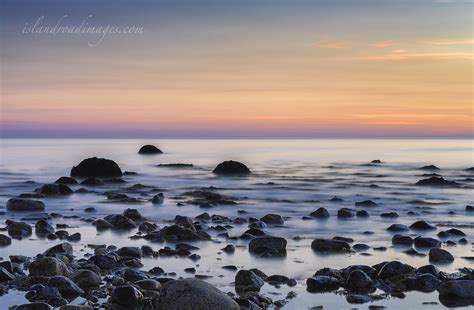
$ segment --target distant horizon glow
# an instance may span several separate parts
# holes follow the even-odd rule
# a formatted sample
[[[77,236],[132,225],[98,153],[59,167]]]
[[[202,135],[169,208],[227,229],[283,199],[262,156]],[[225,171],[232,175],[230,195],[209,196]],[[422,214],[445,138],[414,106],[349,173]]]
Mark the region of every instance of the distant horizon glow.
[[[161,138],[304,138],[383,137],[474,138],[474,116],[472,2],[421,0],[416,1],[362,0],[355,3],[348,0],[335,1],[275,0],[249,1],[185,0],[148,2],[106,1],[99,6],[96,1],[68,2],[26,0],[21,2],[6,0],[1,5],[1,51],[0,138]],[[109,33],[105,35],[27,33],[39,19],[42,25],[78,26],[85,22],[94,27],[118,26],[121,31],[127,27],[144,27],[141,34]]]

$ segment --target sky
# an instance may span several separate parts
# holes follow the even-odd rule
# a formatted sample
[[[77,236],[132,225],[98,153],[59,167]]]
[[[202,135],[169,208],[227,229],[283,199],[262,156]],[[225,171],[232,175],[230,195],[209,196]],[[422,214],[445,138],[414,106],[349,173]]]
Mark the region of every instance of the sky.
[[[121,138],[144,137],[283,137],[474,137],[473,102],[473,2],[466,0],[334,0],[316,1],[247,0],[79,1],[0,0],[0,42],[1,78],[0,133],[2,137],[110,137]]]

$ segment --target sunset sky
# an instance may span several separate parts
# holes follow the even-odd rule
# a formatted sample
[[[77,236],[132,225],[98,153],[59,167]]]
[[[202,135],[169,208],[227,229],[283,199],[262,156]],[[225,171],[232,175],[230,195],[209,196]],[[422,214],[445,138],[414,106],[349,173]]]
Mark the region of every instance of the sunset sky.
[[[1,40],[1,134],[5,137],[378,137],[418,136],[473,137],[473,2],[460,0],[340,1],[219,0],[211,1],[23,1],[1,0]],[[89,26],[142,27],[142,34],[109,33],[101,39],[101,34],[31,33],[31,28],[41,17],[45,18],[36,26],[78,26],[86,20]]]

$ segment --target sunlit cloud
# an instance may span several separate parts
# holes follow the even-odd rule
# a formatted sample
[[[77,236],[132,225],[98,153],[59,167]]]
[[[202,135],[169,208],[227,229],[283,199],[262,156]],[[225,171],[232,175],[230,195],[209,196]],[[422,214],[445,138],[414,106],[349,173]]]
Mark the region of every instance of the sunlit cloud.
[[[467,52],[436,52],[414,53],[409,53],[405,51],[393,51],[387,54],[369,56],[365,59],[375,61],[391,61],[414,60],[474,60],[474,54]]]
[[[385,40],[387,41],[382,41],[369,44],[369,46],[379,48],[385,48],[397,45],[398,43],[394,41],[390,40]]]
[[[349,48],[351,47],[351,43],[347,41],[337,41],[327,40],[323,40],[321,41],[320,41],[311,45],[311,46],[315,48],[328,49],[344,49]]]
[[[426,41],[422,41],[423,44],[436,45],[474,45],[474,39],[470,38],[472,39],[467,39],[447,40],[440,40]]]

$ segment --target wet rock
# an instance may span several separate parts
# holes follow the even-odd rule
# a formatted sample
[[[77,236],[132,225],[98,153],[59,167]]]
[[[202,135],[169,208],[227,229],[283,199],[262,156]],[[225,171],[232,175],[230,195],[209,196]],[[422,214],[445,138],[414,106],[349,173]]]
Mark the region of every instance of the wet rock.
[[[423,292],[431,292],[435,290],[441,281],[435,276],[433,274],[429,273],[425,273],[423,274],[418,275],[414,278],[409,278],[404,281],[405,284],[409,290],[415,290]]]
[[[135,285],[138,285],[141,289],[151,291],[160,291],[161,287],[160,281],[159,283],[158,281],[151,279],[143,279],[145,280],[140,280],[135,282]]]
[[[102,230],[111,229],[115,227],[112,224],[105,220],[101,219],[97,219],[94,223],[94,226],[95,224],[97,230]]]
[[[76,242],[81,240],[81,234],[78,232],[75,233],[67,237],[67,240],[71,242]]]
[[[130,219],[135,222],[141,222],[145,219],[137,209],[132,209],[128,208],[123,212],[123,216],[124,216]]]
[[[274,224],[272,225],[279,224],[283,224],[284,222],[283,218],[279,215],[275,214],[268,214],[264,216],[259,220],[267,224]]]
[[[441,169],[434,165],[427,165],[419,168],[417,169],[422,170],[435,171],[439,170]]]
[[[30,225],[25,222],[23,222],[9,221],[7,225],[7,230],[9,235],[13,237],[26,237],[31,235],[32,233],[32,229]]]
[[[83,160],[79,165],[72,168],[71,171],[71,176],[86,177],[112,177],[121,176],[122,172],[119,166],[114,161],[107,159],[94,157]]]
[[[14,310],[53,310],[53,307],[46,303],[38,302],[33,302],[35,303],[23,304],[15,308],[17,309]]]
[[[83,294],[84,292],[81,288],[72,281],[69,279],[63,276],[53,276],[47,282],[48,286],[52,287],[56,287],[64,298],[71,299],[73,299]]]
[[[323,207],[320,207],[315,211],[310,214],[311,217],[320,218],[326,218],[330,216],[328,210]]]
[[[73,192],[67,185],[63,184],[57,184],[53,183],[55,184],[46,184],[35,190],[36,193],[42,195],[46,196],[61,195],[69,195],[73,193]]]
[[[126,268],[122,270],[122,276],[125,280],[130,282],[134,282],[142,280],[147,279],[149,278],[147,274],[146,273],[142,271],[129,268]]]
[[[178,241],[183,241],[206,240],[211,240],[210,236],[206,233],[202,231],[197,231],[192,228],[186,228],[179,225],[170,225],[172,226],[167,226],[163,228],[156,234],[153,233],[146,236],[145,239],[153,240],[156,237],[162,238],[173,241],[173,240]]]
[[[374,284],[372,280],[364,271],[360,270],[352,270],[354,271],[350,272],[346,280],[345,285],[346,288],[353,291],[372,291],[374,288]]]
[[[383,214],[382,212],[381,217],[386,218],[395,218],[399,217],[399,216],[397,212],[386,212],[384,213]]]
[[[244,164],[239,162],[230,160],[231,161],[225,161],[216,166],[216,167],[213,171],[214,174],[225,175],[233,175],[246,174],[250,173],[250,171],[248,167]]]
[[[260,291],[260,289],[264,284],[264,280],[259,276],[252,271],[250,270],[240,270],[236,273],[235,278],[235,289],[236,291],[241,293],[246,292],[256,292]]]
[[[392,244],[397,245],[405,245],[410,246],[413,244],[413,240],[410,236],[406,236],[397,234],[392,237]]]
[[[409,230],[408,226],[401,224],[392,224],[386,229],[387,231],[398,232],[403,231],[407,231]]]
[[[105,254],[98,254],[100,255],[95,255],[89,258],[89,261],[93,263],[101,269],[105,270],[109,270],[114,269],[119,267],[119,264],[117,260],[114,256]]]
[[[454,236],[466,236],[466,234],[460,230],[458,229],[453,228],[445,231],[442,231],[438,233],[438,237],[446,238]]]
[[[338,218],[350,218],[355,216],[355,210],[350,209],[346,208],[342,208],[338,210],[337,215]]]
[[[258,237],[250,241],[249,246],[249,252],[265,257],[277,256],[286,255],[286,247],[287,243],[286,239],[280,237],[265,236],[261,237]]]
[[[50,277],[59,275],[64,276],[69,276],[70,272],[68,268],[64,262],[54,257],[42,257],[44,258],[39,258],[28,265],[28,269],[31,276],[45,276]]]
[[[339,280],[336,277],[324,275],[318,275],[307,279],[306,283],[307,285],[307,291],[310,292],[323,292],[336,290],[339,288],[340,284]]]
[[[131,229],[136,228],[136,225],[132,220],[125,216],[120,214],[115,214],[113,215],[109,215],[104,218],[104,220],[108,222],[112,225],[114,229]]]
[[[47,221],[42,219],[42,220],[37,221],[37,222],[35,225],[35,233],[39,235],[45,235],[54,233],[55,230],[54,229]]]
[[[141,147],[138,152],[140,154],[161,154],[163,153],[160,149],[153,145],[145,145]]]
[[[9,211],[41,211],[45,209],[45,206],[43,202],[38,200],[25,199],[21,198],[12,198],[7,201],[6,205],[6,209]]]
[[[12,280],[16,277],[6,269],[4,267],[0,267],[0,282],[4,282]]]
[[[438,177],[434,176],[429,178],[420,180],[416,183],[416,185],[423,186],[456,186],[460,185],[458,183],[454,181],[450,181],[446,180],[442,177]]]
[[[77,180],[76,180],[73,178],[65,176],[63,176],[59,178],[53,183],[59,184],[63,184],[72,185],[78,184]]]
[[[81,185],[94,186],[99,186],[103,184],[103,182],[102,181],[98,179],[93,177],[88,177],[90,178],[87,178],[80,183]]]
[[[45,256],[53,256],[58,254],[63,255],[72,255],[73,253],[73,248],[71,244],[67,243],[62,243],[57,245],[56,245],[46,250],[43,254]]]
[[[429,258],[430,262],[439,263],[449,263],[454,261],[454,256],[446,250],[438,248],[434,248],[429,251]]]
[[[221,249],[224,252],[230,254],[235,252],[235,246],[231,244],[228,244],[227,246]]]
[[[371,248],[370,247],[370,246],[366,244],[354,244],[353,247],[354,250],[357,251],[365,251]]]
[[[421,220],[422,221],[417,221],[410,225],[410,229],[421,230],[433,230],[437,229],[436,227],[426,222]]]
[[[3,234],[0,234],[0,247],[4,247],[10,245],[12,243],[12,239],[9,237]]]
[[[414,244],[416,247],[423,248],[434,248],[439,247],[441,246],[441,242],[438,240],[433,238],[427,237],[418,237],[414,239]]]
[[[82,269],[75,271],[70,278],[75,283],[83,290],[85,291],[89,291],[90,289],[97,288],[100,286],[101,281],[101,277],[94,272],[90,270]]]
[[[140,309],[140,305],[143,305],[144,296],[139,290],[134,287],[130,285],[123,286],[119,286],[114,288],[108,301],[108,303],[124,307],[124,309]]]
[[[441,272],[440,271],[436,266],[429,264],[430,265],[425,265],[418,268],[417,269],[417,273],[421,274],[428,273],[429,273],[435,276],[439,276],[437,275]]]
[[[208,283],[198,279],[189,278],[166,282],[163,286],[159,300],[159,308],[162,309],[176,310],[183,309],[218,309],[239,310],[240,308],[236,302],[227,295]]]
[[[445,295],[452,296],[458,298],[465,298],[474,299],[474,280],[452,280],[443,282],[439,285],[437,289],[440,295]]]
[[[347,242],[330,239],[314,239],[311,244],[311,247],[314,251],[319,252],[349,252],[350,250],[350,246]]]
[[[370,216],[369,213],[365,210],[358,210],[356,213],[356,217],[368,217]]]
[[[351,294],[350,294],[346,296],[346,298],[347,302],[351,304],[361,304],[369,302],[373,301],[371,300],[373,299],[369,296],[367,295]]]
[[[371,200],[364,200],[366,201],[356,202],[355,201],[355,206],[358,207],[374,207],[378,205],[378,204],[374,202]]]
[[[151,203],[152,202],[154,204],[163,204],[164,200],[164,195],[163,193],[159,193],[152,197]]]
[[[142,252],[140,248],[136,247],[123,247],[117,250],[117,254],[123,257],[133,257],[138,258],[142,257]]]
[[[409,273],[415,270],[412,266],[396,261],[392,261],[384,264],[381,268],[377,276],[381,279],[389,279],[391,278]]]
[[[141,232],[151,232],[157,229],[158,226],[156,224],[149,222],[145,222],[147,221],[143,222],[139,225],[138,230]]]
[[[51,302],[62,298],[61,294],[57,288],[53,287],[46,286],[42,284],[35,284],[30,287],[30,291],[29,291],[25,294],[25,298],[29,300],[31,302],[43,301],[44,300],[48,301],[51,305],[56,304],[58,303],[56,302]]]
[[[466,208],[466,212],[474,212],[474,206],[467,205]]]

